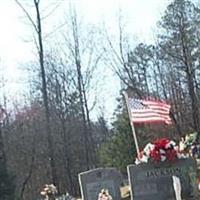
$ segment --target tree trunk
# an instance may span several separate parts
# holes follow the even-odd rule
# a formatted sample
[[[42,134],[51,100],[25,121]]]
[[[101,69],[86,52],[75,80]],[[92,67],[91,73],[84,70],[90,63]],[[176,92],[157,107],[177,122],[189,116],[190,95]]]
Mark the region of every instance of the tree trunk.
[[[77,23],[76,14],[75,12],[73,17],[72,15],[73,36],[74,42],[74,56],[77,73],[77,78],[79,95],[81,110],[83,122],[83,131],[84,135],[83,139],[85,147],[85,163],[88,170],[90,167],[90,151],[89,147],[90,143],[89,140],[89,136],[86,115],[84,99],[83,89],[83,79],[81,69],[81,61],[79,48],[79,40],[78,36]]]
[[[48,152],[50,161],[51,173],[52,178],[52,182],[57,188],[59,192],[59,185],[58,178],[56,174],[56,169],[54,157],[53,144],[51,133],[50,120],[49,104],[48,99],[47,89],[46,76],[44,64],[44,55],[43,46],[42,33],[41,20],[39,6],[39,0],[34,0],[35,7],[37,16],[37,29],[38,41],[39,47],[38,45],[39,60],[41,72],[42,84],[42,92],[44,105],[45,109],[46,125],[46,129],[48,145]]]

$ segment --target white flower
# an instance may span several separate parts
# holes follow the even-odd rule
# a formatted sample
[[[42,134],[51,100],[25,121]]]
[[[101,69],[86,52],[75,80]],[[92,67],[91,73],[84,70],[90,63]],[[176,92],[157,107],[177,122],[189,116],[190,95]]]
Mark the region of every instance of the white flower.
[[[171,140],[170,142],[165,145],[165,149],[170,149],[168,148],[172,147],[176,146],[176,143],[175,142]]]
[[[49,189],[48,186],[45,186],[45,188],[43,189],[46,193]]]
[[[186,146],[184,142],[182,141],[180,141],[179,146],[179,150],[182,151],[186,148]]]
[[[200,181],[198,184],[198,190],[200,190]]]
[[[141,161],[137,158],[136,157],[135,164],[137,165],[141,163]]]
[[[168,148],[172,147],[176,146],[176,144],[172,139],[170,142],[165,145],[165,149],[170,149]]]
[[[147,163],[149,158],[149,157],[145,155],[144,154],[140,160],[142,162],[143,162]]]
[[[148,156],[149,156],[151,151],[154,149],[155,145],[154,145],[150,143],[149,143],[145,146],[144,151],[144,153]]]
[[[161,155],[161,161],[165,161],[166,160],[166,156]]]
[[[159,151],[162,155],[167,153],[164,151],[166,150],[161,149]]]
[[[102,189],[98,196],[98,200],[112,200],[112,196],[110,195],[108,190],[106,189]]]
[[[44,195],[45,197],[46,193],[45,191],[41,191],[40,193],[43,197]]]
[[[46,196],[51,195],[55,195],[57,193],[57,189],[56,186],[55,186],[52,184],[48,185],[46,184],[41,192],[41,195]]]
[[[169,142],[173,145],[171,146],[176,146],[176,143],[172,140]]]
[[[177,154],[178,159],[184,158],[184,159],[189,157],[189,155],[188,154],[178,153]]]
[[[56,185],[55,187],[52,183],[50,186],[49,184],[49,188],[52,194],[56,194],[57,192],[57,190]]]

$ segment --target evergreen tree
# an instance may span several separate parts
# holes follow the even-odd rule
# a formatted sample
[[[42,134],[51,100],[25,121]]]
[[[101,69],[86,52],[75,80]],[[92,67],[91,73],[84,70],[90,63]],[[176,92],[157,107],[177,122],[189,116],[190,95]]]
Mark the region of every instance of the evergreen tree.
[[[190,112],[188,115],[191,116],[192,122],[192,126],[195,130],[200,131],[200,127],[199,98],[198,100],[199,92],[198,88],[199,84],[199,65],[200,39],[199,35],[200,17],[200,10],[191,2],[187,0],[174,0],[167,8],[165,14],[160,21],[160,25],[162,29],[161,34],[159,38],[159,46],[161,47],[162,57],[165,61],[165,66],[169,67],[168,68],[169,76],[169,82],[174,76],[173,84],[182,86],[178,88],[183,91],[184,95],[183,100],[189,99],[187,106],[191,107]],[[176,74],[181,74],[181,84]],[[172,95],[175,93],[171,90]]]
[[[116,119],[112,125],[113,125],[112,132],[113,136],[105,143],[100,147],[99,152],[99,159],[101,164],[108,167],[115,167],[123,173],[126,174],[127,170],[127,165],[132,164],[135,162],[136,154],[136,150],[132,132],[125,102],[120,99],[119,102],[118,109],[117,107]],[[147,143],[147,142],[151,141],[150,136],[151,138],[151,132],[149,128],[142,125],[143,126],[136,127],[137,136],[139,144],[139,147],[142,149]]]
[[[123,112],[118,114],[116,120],[113,124],[113,130],[112,130],[114,135],[107,142],[102,145],[99,151],[100,162],[105,166],[110,167],[117,167],[122,173],[126,173],[126,168],[128,164],[132,164],[134,161],[136,153],[132,134],[127,113],[124,110]]]

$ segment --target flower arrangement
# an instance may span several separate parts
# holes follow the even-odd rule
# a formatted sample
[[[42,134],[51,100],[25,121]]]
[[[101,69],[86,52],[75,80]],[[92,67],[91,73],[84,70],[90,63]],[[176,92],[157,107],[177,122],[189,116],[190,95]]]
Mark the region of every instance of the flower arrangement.
[[[179,148],[177,147],[175,142],[166,138],[162,138],[156,140],[151,143],[148,143],[140,154],[135,163],[137,164],[151,162],[156,162],[156,163],[164,161],[173,161],[180,158],[184,158],[184,156],[179,152]]]
[[[108,190],[106,189],[102,189],[98,196],[98,200],[112,200],[112,196],[110,195]]]
[[[198,158],[199,157],[200,149],[200,145],[196,142],[197,138],[197,132],[193,132],[188,134],[184,137],[182,137],[179,143],[179,146],[180,152],[190,155],[192,157]]]
[[[52,184],[48,185],[49,184],[46,184],[40,193],[41,195],[42,196],[46,198],[44,199],[49,199],[51,197],[56,195],[58,191],[57,190],[56,186]]]
[[[192,146],[196,141],[198,133],[196,132],[191,132],[193,133],[186,134],[185,139],[184,137],[184,141],[187,148],[187,146]]]

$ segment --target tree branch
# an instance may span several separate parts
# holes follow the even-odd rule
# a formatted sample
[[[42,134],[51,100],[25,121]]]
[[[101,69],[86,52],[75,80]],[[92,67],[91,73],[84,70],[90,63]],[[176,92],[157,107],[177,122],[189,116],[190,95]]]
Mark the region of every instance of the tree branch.
[[[33,26],[36,32],[38,33],[38,29],[35,23],[27,11],[23,6],[18,0],[15,0],[15,1],[18,5],[23,11]]]

